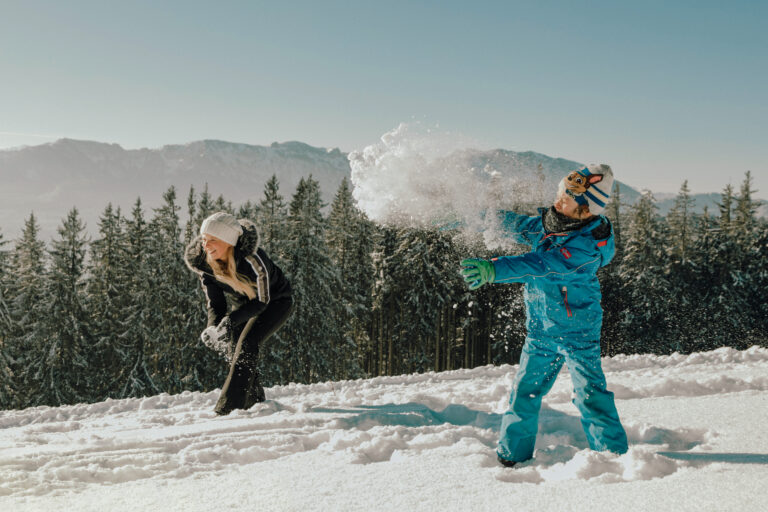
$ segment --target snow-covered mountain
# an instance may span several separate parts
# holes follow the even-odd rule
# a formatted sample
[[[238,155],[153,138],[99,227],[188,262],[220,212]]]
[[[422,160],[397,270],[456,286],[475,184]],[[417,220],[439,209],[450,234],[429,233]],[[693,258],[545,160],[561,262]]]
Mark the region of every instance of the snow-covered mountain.
[[[691,194],[691,198],[695,201],[694,207],[694,211],[698,213],[703,213],[705,206],[710,216],[719,216],[719,208],[718,204],[722,202],[722,195],[719,193],[709,193],[707,194]],[[660,215],[666,215],[673,208],[677,194],[667,193],[654,194]],[[757,200],[758,206],[756,216],[760,218],[768,218],[768,201],[761,200]]]
[[[220,418],[212,412],[219,391],[191,392],[66,406],[0,411],[0,510],[19,512],[66,510],[89,511],[361,511],[661,511],[764,511],[768,502],[768,452],[766,392],[768,388],[768,349],[753,347],[743,352],[730,348],[688,355],[623,355],[603,360],[603,367],[630,442],[629,452],[621,455],[589,450],[576,407],[571,402],[572,384],[565,368],[544,400],[534,458],[511,469],[497,464],[494,453],[501,418],[519,366],[509,365],[318,384],[277,386],[266,390],[267,401]]]
[[[75,205],[87,223],[90,233],[94,232],[99,215],[109,202],[127,212],[139,196],[147,208],[159,206],[163,193],[173,184],[177,189],[178,203],[184,206],[191,185],[199,191],[207,184],[212,195],[216,197],[220,194],[237,205],[247,200],[258,201],[263,197],[263,186],[273,173],[278,176],[284,197],[289,200],[300,178],[311,174],[319,181],[325,199],[330,200],[342,179],[349,174],[349,165],[345,154],[337,149],[316,148],[299,142],[274,143],[270,146],[257,146],[210,140],[200,141],[182,145],[170,145],[157,149],[127,150],[118,145],[68,139],[63,139],[50,144],[0,151],[0,228],[6,238],[16,238],[24,221],[33,210],[40,221],[43,233],[51,235],[69,210]]]
[[[198,141],[183,145],[169,145],[156,149],[127,150],[116,144],[67,139],[52,143],[0,151],[0,232],[6,240],[19,237],[25,219],[34,212],[41,226],[41,238],[46,239],[53,237],[62,220],[73,206],[77,207],[91,235],[96,233],[99,216],[109,202],[128,213],[139,196],[147,210],[160,205],[163,193],[173,184],[177,190],[177,201],[183,208],[191,185],[199,192],[207,184],[213,197],[222,195],[236,206],[248,200],[259,201],[263,196],[264,183],[274,174],[279,178],[282,195],[289,201],[300,178],[311,175],[319,181],[325,202],[330,202],[342,179],[350,175],[351,169],[347,154],[337,149],[318,148],[299,142],[272,143],[269,147],[213,140]],[[490,167],[501,172],[540,168],[545,180],[545,186],[554,190],[561,176],[583,164],[532,152],[516,152],[500,149],[487,151],[466,150],[463,159],[476,168]],[[623,202],[632,203],[640,192],[622,183]],[[701,198],[697,196],[697,205],[710,204],[710,211],[717,211],[711,205],[720,195],[714,194]],[[660,213],[667,213],[673,199],[660,201]]]

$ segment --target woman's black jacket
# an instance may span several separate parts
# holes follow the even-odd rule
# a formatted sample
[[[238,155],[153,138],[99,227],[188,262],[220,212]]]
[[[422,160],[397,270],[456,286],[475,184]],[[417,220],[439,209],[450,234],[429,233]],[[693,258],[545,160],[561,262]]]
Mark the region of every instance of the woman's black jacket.
[[[257,227],[253,222],[241,218],[238,222],[244,230],[233,250],[238,273],[247,277],[256,284],[257,297],[249,300],[247,296],[240,293],[215,278],[212,270],[206,261],[206,254],[203,248],[202,237],[198,236],[190,243],[185,252],[185,263],[191,270],[200,275],[202,287],[205,293],[208,316],[208,326],[217,325],[228,313],[233,326],[240,326],[266,309],[270,301],[291,296],[290,284],[280,268],[275,264],[259,246],[259,236]]]

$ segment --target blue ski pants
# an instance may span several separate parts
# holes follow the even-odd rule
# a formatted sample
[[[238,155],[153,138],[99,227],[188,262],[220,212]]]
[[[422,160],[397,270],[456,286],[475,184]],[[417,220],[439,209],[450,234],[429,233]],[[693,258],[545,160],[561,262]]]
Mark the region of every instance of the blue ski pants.
[[[538,426],[538,418],[543,396],[550,391],[561,368],[566,363],[571,376],[575,392],[574,403],[581,413],[582,423],[590,448],[597,451],[627,452],[628,446],[626,434],[620,422],[615,406],[613,393],[607,390],[605,377],[601,367],[599,341],[586,342],[566,340],[556,343],[542,341],[528,338],[524,345],[514,387],[511,394],[509,410],[502,416],[498,454],[506,460],[522,462],[533,456]]]

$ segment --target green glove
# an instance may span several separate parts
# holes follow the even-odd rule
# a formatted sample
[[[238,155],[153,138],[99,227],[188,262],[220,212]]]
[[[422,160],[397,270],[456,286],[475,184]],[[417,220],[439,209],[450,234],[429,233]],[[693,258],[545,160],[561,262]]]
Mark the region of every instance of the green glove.
[[[495,278],[495,269],[493,263],[487,260],[475,258],[461,260],[461,274],[464,280],[469,286],[469,290],[474,290],[487,283],[493,283]]]

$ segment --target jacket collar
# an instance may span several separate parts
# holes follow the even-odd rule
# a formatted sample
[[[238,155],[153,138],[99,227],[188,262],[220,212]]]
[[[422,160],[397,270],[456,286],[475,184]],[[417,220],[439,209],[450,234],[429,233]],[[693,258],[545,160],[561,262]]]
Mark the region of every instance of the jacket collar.
[[[239,219],[238,221],[243,228],[243,233],[241,234],[235,247],[235,258],[238,263],[243,257],[255,253],[259,249],[260,237],[256,224],[249,220],[245,219]],[[206,257],[202,242],[202,237],[198,235],[190,243],[185,249],[184,258],[185,263],[190,270],[201,275],[205,273],[212,274],[212,270],[206,261]]]

